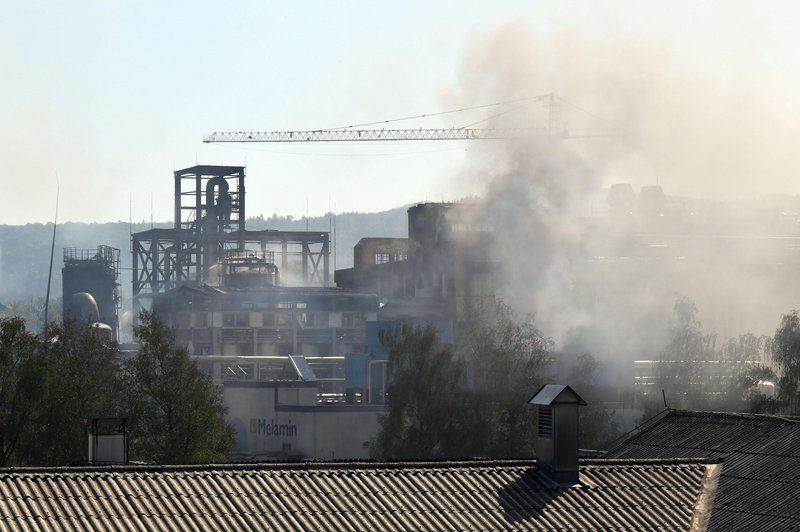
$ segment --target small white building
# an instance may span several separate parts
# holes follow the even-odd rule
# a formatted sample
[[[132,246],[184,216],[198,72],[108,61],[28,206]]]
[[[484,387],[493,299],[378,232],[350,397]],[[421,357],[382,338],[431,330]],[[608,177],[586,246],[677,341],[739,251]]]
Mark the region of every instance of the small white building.
[[[379,431],[378,415],[386,410],[384,404],[369,404],[367,394],[345,392],[344,357],[322,357],[307,359],[301,356],[258,356],[248,357],[204,356],[195,358],[210,374],[217,385],[222,387],[225,404],[228,408],[227,421],[235,428],[237,443],[235,458],[244,460],[297,459],[369,459],[369,442]]]

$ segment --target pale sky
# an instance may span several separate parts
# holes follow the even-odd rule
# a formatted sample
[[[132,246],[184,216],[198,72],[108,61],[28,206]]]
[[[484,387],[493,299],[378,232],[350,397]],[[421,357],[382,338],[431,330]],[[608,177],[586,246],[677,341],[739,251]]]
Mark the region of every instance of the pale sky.
[[[471,102],[459,78],[466,52],[477,41],[513,22],[545,46],[566,39],[579,39],[585,48],[622,45],[647,50],[689,79],[700,78],[715,90],[700,95],[707,107],[716,106],[715,91],[757,94],[758,105],[746,101],[757,120],[761,103],[796,114],[800,87],[800,12],[797,2],[673,1],[438,1],[147,2],[6,0],[0,20],[0,181],[1,186],[0,225],[51,221],[58,182],[61,188],[59,221],[106,221],[151,219],[151,199],[155,221],[172,220],[172,171],[197,164],[247,165],[248,215],[321,215],[333,204],[337,211],[379,211],[407,203],[458,199],[462,194],[449,186],[461,172],[472,148],[471,143],[411,142],[392,144],[315,144],[203,145],[202,135],[216,131],[319,129],[446,110],[456,92],[460,103],[478,105],[490,103],[477,93]],[[763,192],[799,193],[798,181],[785,164]],[[793,153],[796,139],[776,134],[780,153]],[[572,68],[568,57],[558,56],[555,68],[566,73]],[[530,86],[529,95],[546,93],[558,87]],[[438,127],[453,123],[431,120],[410,125]],[[691,193],[677,176],[674,192]],[[761,150],[752,157],[770,157]]]

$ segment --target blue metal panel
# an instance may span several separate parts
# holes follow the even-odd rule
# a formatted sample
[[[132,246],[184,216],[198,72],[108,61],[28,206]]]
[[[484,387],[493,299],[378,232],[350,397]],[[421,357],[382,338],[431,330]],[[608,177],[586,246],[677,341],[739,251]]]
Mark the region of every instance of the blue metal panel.
[[[366,381],[367,355],[363,353],[347,353],[345,356],[345,388],[362,388],[366,387]]]

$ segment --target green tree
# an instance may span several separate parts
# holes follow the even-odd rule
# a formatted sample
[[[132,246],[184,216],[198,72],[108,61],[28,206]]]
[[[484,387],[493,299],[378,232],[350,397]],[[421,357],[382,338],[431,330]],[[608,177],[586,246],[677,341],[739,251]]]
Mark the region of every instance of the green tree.
[[[800,317],[797,310],[793,310],[782,316],[781,322],[774,335],[772,346],[772,352],[773,360],[780,372],[779,385],[779,396],[782,400],[787,401],[792,415],[800,411]]]
[[[381,331],[380,340],[388,354],[388,370],[391,379],[388,388],[388,412],[379,418],[380,430],[373,443],[373,455],[385,459],[436,459],[464,457],[469,451],[467,428],[465,414],[469,412],[469,395],[466,390],[466,375],[464,363],[454,357],[452,350],[438,341],[436,329],[431,325],[424,328],[416,328],[405,322],[398,325],[394,331]]]
[[[583,448],[602,450],[604,446],[619,436],[619,430],[612,418],[610,413],[601,403],[596,383],[601,367],[599,362],[590,354],[583,354],[579,356],[570,371],[566,382],[587,402],[587,406],[579,408],[579,446]]]
[[[772,338],[768,336],[757,336],[749,332],[736,337],[728,339],[724,344],[720,352],[721,359],[732,362],[751,363],[755,361],[762,362],[767,360],[770,355],[772,347]]]
[[[27,331],[24,320],[18,317],[0,318],[0,466],[4,467],[18,463],[17,452],[20,442],[24,440],[31,429],[31,425],[44,407],[44,391],[47,376],[39,353],[39,345],[35,337]]]
[[[47,385],[44,390],[44,399],[47,406],[36,419],[31,431],[21,444],[20,457],[27,463],[38,465],[66,465],[86,462],[88,458],[85,420],[95,417],[114,417],[120,414],[120,392],[118,376],[118,346],[86,323],[82,324],[68,319],[64,324],[50,324],[44,332],[40,346],[42,369],[48,373]]]
[[[767,336],[757,336],[748,332],[725,342],[719,354],[720,360],[727,364],[730,380],[724,396],[718,405],[714,405],[718,410],[754,413],[775,413],[778,405],[774,397],[769,397],[760,390],[759,385],[764,382],[777,383],[777,378],[773,370],[764,363],[770,358],[773,340]]]
[[[175,345],[175,331],[167,326],[153,313],[143,311],[133,332],[141,344],[138,354],[123,364],[123,378],[131,420],[131,454],[133,458],[167,464],[222,462],[233,448],[235,442],[233,428],[223,419],[226,410],[220,392],[209,378],[190,357],[186,350]]]
[[[670,341],[662,353],[657,370],[658,375],[657,390],[664,389],[670,407],[702,409],[708,405],[703,384],[706,380],[705,372],[708,366],[705,362],[718,358],[715,349],[717,335],[704,333],[701,322],[697,318],[698,311],[695,303],[684,295],[677,299],[674,307],[675,321]],[[656,401],[661,402],[660,394]]]
[[[772,369],[763,365],[757,365],[749,368],[737,377],[733,385],[733,389],[727,394],[732,397],[729,403],[731,411],[764,414],[773,414],[778,413],[780,405],[776,398],[761,391],[760,384],[765,383],[777,383],[777,377]]]
[[[532,409],[527,403],[531,396],[546,380],[551,362],[552,341],[546,337],[535,327],[532,315],[520,320],[513,309],[501,300],[489,298],[470,311],[468,325],[464,334],[464,342],[470,353],[470,374],[476,402],[477,414],[487,431],[488,439],[482,443],[482,455],[494,457],[509,457],[530,456],[534,454],[535,436],[535,422]]]

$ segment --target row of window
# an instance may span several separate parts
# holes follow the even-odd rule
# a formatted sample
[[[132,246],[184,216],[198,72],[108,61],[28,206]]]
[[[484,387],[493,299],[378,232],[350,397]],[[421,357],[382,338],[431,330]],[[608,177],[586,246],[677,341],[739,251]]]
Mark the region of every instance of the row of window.
[[[221,323],[213,323],[211,312],[179,312],[174,315],[174,325],[180,329],[212,327],[216,326],[246,328],[254,327],[273,328],[293,328],[293,318],[301,328],[359,328],[364,326],[364,317],[362,313],[356,312],[336,312],[332,313],[307,311],[283,312],[262,311],[264,312],[238,311],[234,312],[222,312]]]
[[[475,224],[453,223],[451,227],[451,232],[494,232],[494,226],[489,224]]]
[[[407,260],[408,256],[406,252],[383,252],[375,254],[375,264],[385,264],[391,262],[395,262]]]

